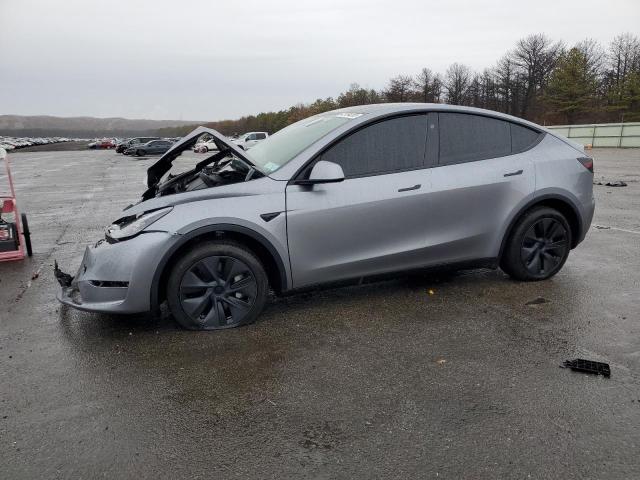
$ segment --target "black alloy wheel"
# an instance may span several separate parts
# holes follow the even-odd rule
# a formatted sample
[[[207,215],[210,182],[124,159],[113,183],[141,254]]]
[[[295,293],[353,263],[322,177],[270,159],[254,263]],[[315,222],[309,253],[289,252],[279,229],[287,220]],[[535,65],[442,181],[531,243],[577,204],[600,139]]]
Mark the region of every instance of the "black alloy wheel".
[[[249,250],[242,245],[230,242],[208,242],[200,245],[178,260],[170,275],[167,285],[167,298],[170,309],[178,323],[185,328],[195,330],[209,330],[224,329],[244,325],[255,321],[265,304],[268,296],[268,281],[266,273],[259,259]]]
[[[569,248],[569,240],[567,231],[563,225],[555,219],[551,218],[543,218],[534,223],[527,231],[523,239],[521,249],[521,258],[527,270],[534,276],[543,276],[547,273],[556,269],[558,265],[562,262]]]
[[[573,233],[564,215],[558,211],[552,208],[541,206],[532,209],[523,214],[516,223],[506,241],[500,263],[500,267],[510,276],[517,280],[532,281],[544,280],[553,276],[562,268],[568,257],[572,245]]]
[[[257,283],[250,269],[241,260],[225,256],[211,256],[198,261],[184,274],[180,287],[180,301],[182,308],[192,321],[201,324],[205,327],[223,328],[240,324],[255,302],[257,291]]]

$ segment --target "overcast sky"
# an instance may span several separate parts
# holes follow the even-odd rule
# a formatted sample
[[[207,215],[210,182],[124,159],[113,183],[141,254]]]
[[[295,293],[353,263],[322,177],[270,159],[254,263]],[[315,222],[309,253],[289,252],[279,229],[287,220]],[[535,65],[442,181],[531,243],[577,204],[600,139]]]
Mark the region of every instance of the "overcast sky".
[[[281,0],[277,1],[161,0],[0,0],[0,114],[53,115],[199,120],[215,120],[288,107],[296,103],[337,95],[355,81],[365,87],[381,89],[392,75],[417,73],[424,66],[443,72],[451,62],[462,62],[478,70],[491,65],[522,37],[538,31],[569,44],[591,37],[605,44],[621,32],[640,34],[640,0],[454,0],[440,1],[410,0]]]

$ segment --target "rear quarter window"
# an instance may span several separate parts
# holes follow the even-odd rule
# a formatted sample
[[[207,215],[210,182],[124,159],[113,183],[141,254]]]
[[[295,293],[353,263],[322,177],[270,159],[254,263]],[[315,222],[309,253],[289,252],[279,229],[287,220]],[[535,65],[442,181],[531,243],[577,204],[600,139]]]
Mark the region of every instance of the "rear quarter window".
[[[512,153],[518,153],[527,150],[536,143],[541,134],[530,128],[511,123]]]

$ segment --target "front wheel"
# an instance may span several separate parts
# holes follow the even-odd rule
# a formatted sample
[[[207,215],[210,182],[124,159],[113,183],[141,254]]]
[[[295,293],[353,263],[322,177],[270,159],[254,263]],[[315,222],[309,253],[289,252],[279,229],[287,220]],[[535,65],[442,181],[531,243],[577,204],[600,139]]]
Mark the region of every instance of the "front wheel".
[[[144,150],[137,150],[136,153],[137,156],[144,156],[146,155],[146,151]]]
[[[236,242],[205,242],[190,251],[178,260],[169,277],[167,285],[167,298],[170,309],[175,319],[182,327],[192,330],[213,330],[229,328],[249,324],[256,320],[265,305],[268,294],[268,280],[265,270],[258,258],[249,250]]]
[[[512,277],[519,280],[530,281],[545,280],[556,274],[562,267],[567,260],[572,242],[570,227],[566,219],[561,213],[554,209],[546,207],[539,207],[525,213],[515,226],[507,242],[500,265],[503,270]]]

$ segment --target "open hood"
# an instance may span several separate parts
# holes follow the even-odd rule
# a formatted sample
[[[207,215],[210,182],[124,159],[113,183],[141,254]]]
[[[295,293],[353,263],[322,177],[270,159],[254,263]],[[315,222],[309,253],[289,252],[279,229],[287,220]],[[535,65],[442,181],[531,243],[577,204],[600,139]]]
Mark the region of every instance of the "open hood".
[[[218,147],[220,152],[226,151],[241,159],[258,171],[264,174],[260,168],[256,167],[254,163],[247,157],[245,152],[223,135],[215,130],[206,127],[200,126],[184,137],[178,142],[173,145],[158,161],[148,168],[147,173],[146,186],[149,188],[156,186],[165,173],[171,169],[173,161],[184,151],[193,147],[196,143],[201,135],[205,133],[210,135]]]

